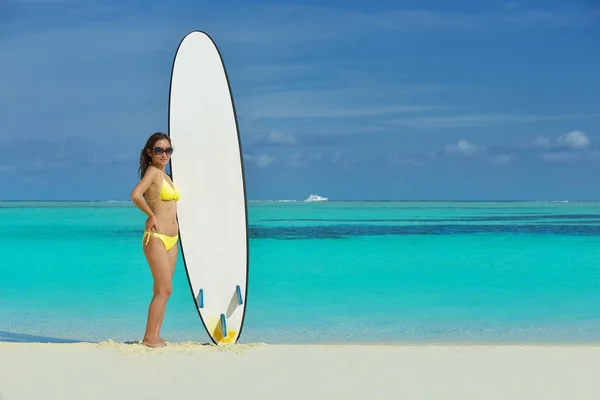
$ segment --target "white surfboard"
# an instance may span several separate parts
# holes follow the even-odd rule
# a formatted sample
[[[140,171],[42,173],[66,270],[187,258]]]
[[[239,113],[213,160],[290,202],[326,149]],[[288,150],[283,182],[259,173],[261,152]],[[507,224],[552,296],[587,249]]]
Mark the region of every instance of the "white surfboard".
[[[178,217],[181,252],[194,302],[202,322],[212,341],[217,345],[236,343],[241,334],[246,308],[248,273],[248,243],[247,210],[243,164],[236,113],[227,75],[221,56],[213,40],[204,32],[192,31],[183,38],[176,52],[172,68],[169,104],[169,132],[174,149],[170,166],[173,179],[182,194],[178,204]]]

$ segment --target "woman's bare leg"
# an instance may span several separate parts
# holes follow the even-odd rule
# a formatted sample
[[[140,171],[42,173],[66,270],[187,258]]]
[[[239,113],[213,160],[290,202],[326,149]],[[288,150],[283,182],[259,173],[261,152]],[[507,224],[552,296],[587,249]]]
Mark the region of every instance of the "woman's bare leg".
[[[170,275],[172,279],[175,269],[177,259],[178,251],[178,245],[174,245],[167,253],[169,263]],[[156,333],[156,337],[158,337],[161,342],[165,343],[166,341],[160,337],[160,329],[161,329],[164,316],[164,312],[163,312],[157,325]]]
[[[166,308],[166,303],[172,292],[171,273],[169,263],[169,258],[162,242],[158,238],[151,237],[148,243],[144,245],[144,252],[152,273],[154,279],[153,292],[153,296],[149,306],[147,323],[143,341],[147,346],[156,347],[164,345],[159,339],[156,334],[158,325],[162,319]]]

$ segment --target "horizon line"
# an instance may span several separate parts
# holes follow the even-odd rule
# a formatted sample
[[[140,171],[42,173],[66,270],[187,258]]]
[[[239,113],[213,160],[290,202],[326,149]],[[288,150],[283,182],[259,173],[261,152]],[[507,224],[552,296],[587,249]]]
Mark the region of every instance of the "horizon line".
[[[345,202],[600,202],[600,199],[525,199],[465,199],[461,200],[457,199],[444,199],[439,199],[330,199],[320,202],[310,202],[313,203]],[[102,199],[87,199],[83,200],[65,199],[14,199],[10,200],[0,199],[0,203],[36,202],[49,202],[58,203],[62,202],[83,203],[87,203],[100,202],[109,203],[113,202],[118,203],[134,203],[130,200]],[[305,200],[301,199],[247,199],[247,202],[305,202]]]

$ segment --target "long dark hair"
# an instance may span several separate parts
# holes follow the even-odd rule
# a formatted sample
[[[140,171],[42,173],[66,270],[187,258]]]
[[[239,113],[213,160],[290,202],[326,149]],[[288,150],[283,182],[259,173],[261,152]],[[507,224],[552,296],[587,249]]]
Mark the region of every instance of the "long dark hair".
[[[141,151],[140,156],[140,165],[138,171],[141,179],[143,177],[147,169],[151,162],[151,157],[147,153],[146,149],[152,150],[156,142],[163,139],[167,140],[171,146],[171,141],[170,137],[166,134],[162,132],[156,132],[149,137],[144,147]]]

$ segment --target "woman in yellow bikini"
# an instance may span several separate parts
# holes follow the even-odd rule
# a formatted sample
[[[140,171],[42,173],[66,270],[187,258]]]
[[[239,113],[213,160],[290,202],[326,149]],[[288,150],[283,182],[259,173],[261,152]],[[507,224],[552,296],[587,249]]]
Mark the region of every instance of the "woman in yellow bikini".
[[[160,331],[167,303],[172,291],[172,280],[178,253],[177,243],[178,239],[177,204],[180,195],[178,190],[164,170],[173,152],[170,138],[164,133],[159,132],[150,136],[140,154],[140,182],[136,185],[131,194],[132,201],[148,216],[145,226],[145,231],[142,238],[143,250],[154,279],[153,296],[149,306],[147,323],[144,337],[142,341],[146,346],[153,347],[165,346],[166,341],[160,337]]]

